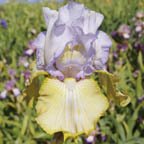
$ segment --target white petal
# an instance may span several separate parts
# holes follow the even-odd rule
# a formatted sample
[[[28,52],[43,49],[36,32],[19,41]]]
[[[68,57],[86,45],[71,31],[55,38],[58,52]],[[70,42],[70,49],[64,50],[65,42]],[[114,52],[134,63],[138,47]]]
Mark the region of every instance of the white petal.
[[[38,69],[42,69],[43,68],[45,64],[44,59],[44,47],[45,43],[46,33],[45,32],[41,32],[38,36],[34,41],[33,44],[36,48],[36,53],[37,63],[37,67]]]
[[[60,55],[63,51],[68,43],[69,42],[72,40],[72,35],[69,28],[65,26],[63,33],[60,34],[62,35],[57,35],[54,30],[57,27],[55,26],[54,26],[52,31],[50,32],[52,33],[47,33],[45,47],[45,58],[46,64],[50,64],[54,59],[60,56]]]
[[[70,24],[75,20],[79,18],[82,14],[84,7],[84,6],[85,5],[74,2],[68,2],[70,3],[64,6],[65,7],[60,8],[59,13],[59,17],[58,21],[60,21],[57,23],[61,24],[62,23],[66,23],[67,25]]]
[[[50,21],[55,21],[56,18],[57,20],[58,12],[56,10],[52,10],[47,7],[43,7],[43,12],[45,20],[47,26],[50,26],[48,25],[52,22]]]
[[[61,24],[67,23],[65,24],[70,25],[72,24],[73,26],[77,26],[81,28],[85,34],[91,33],[95,34],[97,30],[101,24],[103,20],[104,16],[102,14],[86,9],[83,4],[81,4],[74,2],[70,2],[69,4],[61,8],[59,12],[59,16],[58,23]]]
[[[84,13],[84,21],[83,30],[85,34],[90,33],[91,33],[95,34],[97,30],[101,24],[104,18],[105,17],[101,14],[93,11],[87,10],[85,10]]]
[[[109,48],[111,47],[112,43],[108,35],[105,33],[101,31],[98,31],[97,38],[94,42],[93,44],[93,48],[94,47],[96,52],[95,57],[95,67],[103,67],[107,61],[108,60]]]

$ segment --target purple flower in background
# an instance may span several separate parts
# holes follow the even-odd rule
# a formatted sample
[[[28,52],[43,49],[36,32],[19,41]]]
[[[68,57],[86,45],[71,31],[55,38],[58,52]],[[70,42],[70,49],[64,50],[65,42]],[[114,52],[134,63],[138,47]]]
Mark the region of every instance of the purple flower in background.
[[[77,79],[84,78],[89,75],[96,70],[101,70],[105,68],[105,65],[108,59],[109,49],[111,47],[112,43],[108,35],[102,31],[98,30],[98,29],[101,24],[103,20],[103,15],[90,10],[85,8],[83,4],[81,4],[74,2],[69,2],[68,4],[61,8],[58,12],[45,7],[43,10],[45,19],[47,26],[47,32],[43,32],[39,34],[37,38],[34,42],[34,44],[37,49],[36,55],[37,57],[37,69],[43,69],[52,75],[52,76],[57,77],[62,80],[67,77],[73,77]]]
[[[144,44],[140,43],[136,42],[138,43],[135,43],[134,48],[138,51],[142,51],[144,54]]]
[[[138,75],[140,71],[139,70],[135,70],[133,73],[133,76],[136,78]]]
[[[19,66],[23,65],[23,66],[27,68],[29,65],[29,61],[28,63],[27,57],[20,57],[19,60]]]
[[[20,95],[21,94],[19,89],[17,88],[13,88],[12,91],[14,96],[16,97]]]
[[[118,31],[117,31],[119,35],[123,37],[125,39],[129,39],[130,37],[131,30],[129,26],[125,24],[122,24],[118,29]]]
[[[140,21],[137,21],[135,24],[136,28],[135,26],[135,31],[138,33],[142,32],[144,29],[144,22]]]
[[[144,95],[142,96],[138,99],[138,103],[140,103],[144,101]]]
[[[144,35],[144,12],[142,11],[138,11],[133,19],[134,24],[135,28],[136,35],[138,36],[138,39],[143,37]]]
[[[12,93],[14,96],[19,96],[20,95],[20,90],[16,87],[16,81],[13,79],[6,82],[6,84],[5,84],[5,89],[1,95],[4,97],[4,94],[7,94],[7,92],[12,92]],[[5,91],[6,91],[6,92]],[[5,93],[4,92],[5,92]]]
[[[4,28],[6,29],[8,26],[6,20],[2,19],[0,19],[0,25]]]
[[[16,83],[16,81],[14,80],[11,80],[7,81],[5,85],[5,89],[8,91],[11,91],[14,87]]]
[[[130,38],[131,30],[129,26],[125,24],[124,24],[120,25],[120,27],[118,29],[118,30],[112,32],[111,34],[112,38],[118,42],[120,42],[120,43],[129,39]]]
[[[129,46],[125,43],[121,44],[117,44],[117,48],[120,50],[124,50],[123,51],[127,49],[128,47]]]
[[[101,135],[101,141],[104,142],[107,140],[107,136],[105,135]]]
[[[8,73],[11,78],[14,78],[16,75],[16,70],[14,69],[10,69],[12,68],[8,69]]]
[[[95,136],[91,135],[86,139],[87,144],[91,144],[94,143],[95,139]]]
[[[118,32],[116,31],[115,31],[111,32],[112,39],[113,37],[115,39],[117,36],[118,38]]]
[[[29,49],[25,50],[24,54],[27,56],[29,56],[33,55],[34,51],[35,53],[36,48],[34,44],[33,45],[33,41],[30,41],[28,44],[28,48]]]
[[[0,99],[5,99],[7,96],[7,90],[3,90],[0,94]]]
[[[139,19],[140,19],[144,18],[144,12],[142,11],[138,11],[136,14],[136,18]]]
[[[25,79],[25,80],[30,79],[31,73],[28,69],[27,71],[25,71],[24,70],[23,75]]]

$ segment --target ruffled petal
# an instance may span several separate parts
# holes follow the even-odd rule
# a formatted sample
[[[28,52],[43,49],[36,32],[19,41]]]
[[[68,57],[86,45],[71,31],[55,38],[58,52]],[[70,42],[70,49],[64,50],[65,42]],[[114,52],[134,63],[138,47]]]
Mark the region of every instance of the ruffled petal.
[[[45,69],[50,75],[54,77],[59,79],[60,80],[64,80],[64,78],[65,78],[63,73],[59,70],[57,70],[54,66],[54,64],[52,64],[47,66],[46,65]]]
[[[69,41],[70,42],[72,39],[72,35],[69,28],[65,26],[64,26],[63,30],[64,29],[62,33],[60,34],[62,35],[58,35],[55,33],[55,29],[57,29],[57,27],[55,24],[51,32],[52,33],[47,33],[45,47],[45,58],[47,66],[49,63],[50,65],[50,63],[61,55],[65,48]]]
[[[60,24],[64,24],[64,23],[70,26],[80,27],[83,31],[86,34],[90,33],[95,34],[97,30],[101,24],[104,18],[104,16],[102,14],[86,9],[83,4],[81,4],[74,2],[68,2],[70,3],[60,9],[59,12],[59,16],[58,23]]]
[[[83,28],[83,32],[86,34],[90,33],[95,34],[97,30],[101,24],[104,18],[105,17],[101,14],[87,9],[86,8],[83,14],[84,18],[83,22],[84,21],[83,27],[81,28]]]
[[[73,27],[73,32],[74,34],[72,35],[75,35],[74,43],[78,45],[79,45],[79,49],[78,50],[86,60],[80,68],[81,71],[78,72],[76,76],[77,79],[83,78],[88,75],[89,75],[95,70],[93,66],[93,58],[95,54],[95,48],[93,46],[93,41],[95,41],[96,37],[94,34],[84,34],[81,28],[77,27]]]
[[[50,28],[57,18],[58,16],[58,12],[56,10],[52,10],[47,7],[43,7],[43,14],[45,19],[46,25]]]
[[[95,125],[98,120],[104,113],[107,109],[109,105],[106,97],[102,94],[98,85],[94,80],[90,79],[88,79],[82,80],[78,82],[74,79],[70,78],[64,80],[66,81],[63,82],[59,81],[59,80],[46,78],[43,83],[40,89],[40,96],[37,103],[36,108],[38,115],[38,116],[36,120],[41,127],[49,134],[53,134],[57,132],[62,131],[64,134],[65,139],[70,136],[71,138],[84,133],[87,134],[91,131],[95,129]]]
[[[45,57],[46,66],[47,66],[51,67],[51,64],[53,64],[56,57],[58,57],[62,52],[65,47],[65,46],[70,39],[69,38],[70,33],[68,29],[64,26],[66,25],[57,25],[56,22],[58,18],[58,12],[54,10],[50,10],[49,8],[43,8],[44,15],[47,25],[47,32],[45,42],[44,54],[45,52],[44,59]]]
[[[112,43],[108,35],[105,33],[101,31],[98,31],[97,33],[97,37],[95,41],[93,43],[93,47],[95,48],[95,52],[94,63],[96,69],[101,69],[105,66],[105,62],[106,63],[108,59],[109,49],[111,47]]]
[[[74,2],[69,2],[68,4],[61,8],[60,7],[59,14],[58,22],[56,23],[60,24],[64,24],[64,23],[68,25],[71,25],[73,21],[77,20],[80,16],[81,18],[84,9],[84,5],[82,4],[81,4]]]
[[[37,66],[38,69],[43,69],[45,65],[44,56],[44,49],[46,34],[46,32],[41,32],[38,36],[34,41],[33,44],[36,48],[36,52]]]
[[[77,44],[78,45],[82,45],[84,49],[84,50],[81,51],[81,54],[83,52],[87,58],[88,57],[89,57],[94,54],[94,50],[92,46],[92,44],[96,37],[94,34],[89,34],[91,33],[87,34],[84,34],[83,30],[81,28],[77,27],[73,27],[72,30],[73,30],[73,34],[75,39],[74,40]]]

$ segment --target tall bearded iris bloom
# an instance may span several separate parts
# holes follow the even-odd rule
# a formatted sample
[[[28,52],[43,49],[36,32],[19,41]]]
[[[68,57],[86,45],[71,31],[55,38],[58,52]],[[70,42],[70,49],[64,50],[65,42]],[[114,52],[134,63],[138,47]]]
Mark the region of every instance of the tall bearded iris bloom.
[[[108,59],[109,48],[111,47],[112,43],[108,35],[102,31],[98,30],[103,20],[103,15],[85,8],[84,5],[74,2],[69,2],[69,3],[57,11],[47,8],[43,8],[44,17],[46,22],[47,30],[46,32],[41,32],[33,43],[37,49],[36,55],[37,59],[37,71],[33,75],[32,81],[29,86],[27,91],[29,95],[36,96],[36,87],[34,87],[34,81],[38,75],[45,75],[45,78],[40,87],[38,94],[38,101],[36,107],[38,116],[36,120],[41,127],[49,134],[53,134],[57,132],[62,131],[65,137],[74,137],[81,134],[87,134],[95,128],[95,124],[108,108],[109,106],[109,102],[114,101],[122,105],[126,105],[129,101],[126,95],[116,91],[115,84],[116,80],[114,76],[105,71],[104,71],[106,63]],[[106,92],[106,97],[102,92],[98,82],[89,76],[97,71],[99,76],[101,87],[103,87]]]

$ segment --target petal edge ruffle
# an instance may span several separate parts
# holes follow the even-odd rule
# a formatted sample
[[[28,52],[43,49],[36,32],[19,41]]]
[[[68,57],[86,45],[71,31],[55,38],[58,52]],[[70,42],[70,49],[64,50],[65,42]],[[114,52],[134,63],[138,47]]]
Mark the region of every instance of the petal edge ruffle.
[[[41,127],[49,134],[53,134],[57,132],[62,131],[64,134],[65,139],[70,136],[70,137],[74,137],[84,133],[87,134],[91,131],[95,129],[95,125],[98,120],[103,114],[107,109],[109,105],[106,97],[102,94],[98,85],[95,81],[91,79],[87,79],[76,82],[76,80],[71,78],[65,79],[64,83],[59,81],[60,80],[46,78],[43,83],[43,84],[40,89],[40,96],[36,108],[38,115],[37,119],[36,120]],[[45,105],[45,107],[42,106]]]

